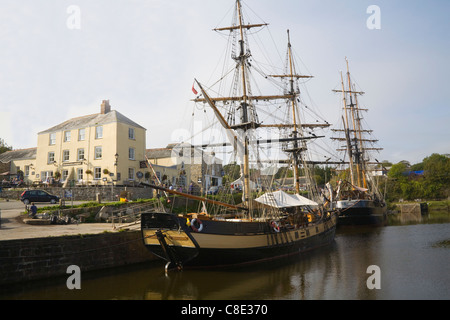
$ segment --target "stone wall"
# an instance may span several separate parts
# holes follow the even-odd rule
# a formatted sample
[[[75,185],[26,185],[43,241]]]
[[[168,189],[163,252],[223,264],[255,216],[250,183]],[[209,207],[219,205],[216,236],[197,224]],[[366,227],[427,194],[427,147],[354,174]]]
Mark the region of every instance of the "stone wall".
[[[0,162],[0,173],[9,172],[11,167],[11,161],[5,162],[5,163],[1,161]],[[10,178],[7,176],[2,176],[2,178],[0,180],[3,180],[5,178]]]
[[[91,186],[87,187],[76,187],[72,188],[50,187],[42,189],[59,197],[64,196],[68,192],[72,192],[74,201],[97,201],[97,195],[99,195],[102,200],[109,201],[119,201],[119,197],[122,191],[127,191],[129,195],[129,200],[146,199],[153,197],[153,189],[148,187],[125,187],[97,186]],[[23,193],[24,189],[4,189],[4,187],[0,193],[0,198],[19,200],[22,193]],[[66,200],[70,200],[67,197]]]
[[[14,240],[0,241],[0,285],[15,283],[58,276],[67,275],[67,269],[71,264],[80,267],[81,272],[116,267],[158,259],[145,248],[140,230],[90,235],[83,235]]]

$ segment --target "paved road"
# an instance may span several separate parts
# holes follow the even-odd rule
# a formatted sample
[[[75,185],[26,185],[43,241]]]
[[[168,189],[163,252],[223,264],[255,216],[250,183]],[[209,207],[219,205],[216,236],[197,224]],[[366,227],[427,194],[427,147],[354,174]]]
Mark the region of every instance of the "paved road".
[[[7,240],[32,238],[69,235],[101,233],[105,231],[112,232],[116,231],[111,223],[86,223],[63,225],[30,225],[20,222],[17,218],[21,213],[25,211],[25,206],[21,201],[13,200],[5,201],[4,199],[0,199],[0,217],[1,221],[0,230],[0,240]],[[37,207],[48,206],[51,204],[45,203],[36,203]],[[78,204],[82,202],[74,202],[74,204]]]

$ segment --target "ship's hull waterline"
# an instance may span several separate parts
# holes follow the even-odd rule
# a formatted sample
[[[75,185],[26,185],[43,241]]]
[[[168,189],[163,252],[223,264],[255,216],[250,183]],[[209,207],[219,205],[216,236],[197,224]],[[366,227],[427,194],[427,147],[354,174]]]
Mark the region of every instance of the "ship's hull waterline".
[[[337,208],[340,210],[338,222],[338,226],[384,226],[387,222],[387,207],[369,200],[353,200],[349,201],[337,201]]]
[[[195,221],[198,228],[191,227],[188,219],[174,214],[164,213],[144,213],[141,218],[142,230],[145,245],[155,255],[167,261],[170,267],[183,267],[188,266],[195,267],[213,267],[255,263],[297,254],[330,244],[334,238],[337,221],[337,216],[333,214],[327,218],[315,223],[299,228],[291,228],[279,227],[269,222],[211,220]]]

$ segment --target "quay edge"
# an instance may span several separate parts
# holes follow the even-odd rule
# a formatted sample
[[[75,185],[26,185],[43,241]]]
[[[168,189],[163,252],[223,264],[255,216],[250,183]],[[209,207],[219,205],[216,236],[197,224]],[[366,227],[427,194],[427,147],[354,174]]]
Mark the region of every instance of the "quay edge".
[[[94,234],[22,239],[0,241],[0,287],[4,285],[67,275],[67,268],[71,265],[76,265],[80,267],[81,272],[117,267],[150,261],[159,259],[147,250],[143,244],[141,231],[125,231],[121,232]]]

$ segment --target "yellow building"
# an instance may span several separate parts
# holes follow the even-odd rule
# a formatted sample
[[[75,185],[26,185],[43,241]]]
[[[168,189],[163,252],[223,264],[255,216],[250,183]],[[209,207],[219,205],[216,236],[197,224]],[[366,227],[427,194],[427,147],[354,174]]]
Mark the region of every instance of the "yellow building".
[[[112,110],[108,100],[103,100],[99,113],[73,118],[38,133],[37,148],[10,151],[0,155],[0,179],[10,181],[19,176],[23,177],[23,183],[27,185],[62,183],[63,187],[85,185],[132,185],[136,182],[145,181],[154,183],[158,180],[165,185],[180,188],[185,191],[206,192],[212,186],[222,186],[222,161],[213,154],[191,145],[177,144],[170,144],[166,148],[146,149],[146,129],[128,118],[116,110]],[[146,158],[154,169],[149,169],[146,164]]]
[[[10,185],[10,182],[15,182],[12,184],[30,184],[34,181],[35,173],[36,154],[37,148],[29,148],[27,149],[22,149],[10,151],[0,154],[0,177],[1,183],[0,187],[3,185]]]
[[[147,169],[140,169],[140,161],[145,161],[146,129],[115,110],[111,110],[109,100],[103,100],[101,106],[100,113],[74,118],[46,130],[38,133],[38,140],[36,158],[36,171],[35,179],[46,183],[58,178],[66,185],[73,180],[78,185],[101,184],[113,183],[118,184],[125,184],[139,180]]]
[[[146,155],[149,161],[153,166],[156,175],[163,184],[179,187],[186,191],[192,190],[203,193],[213,186],[222,186],[222,160],[216,157],[214,153],[206,152],[198,147],[194,147],[188,144],[170,144],[165,148],[147,149]]]

